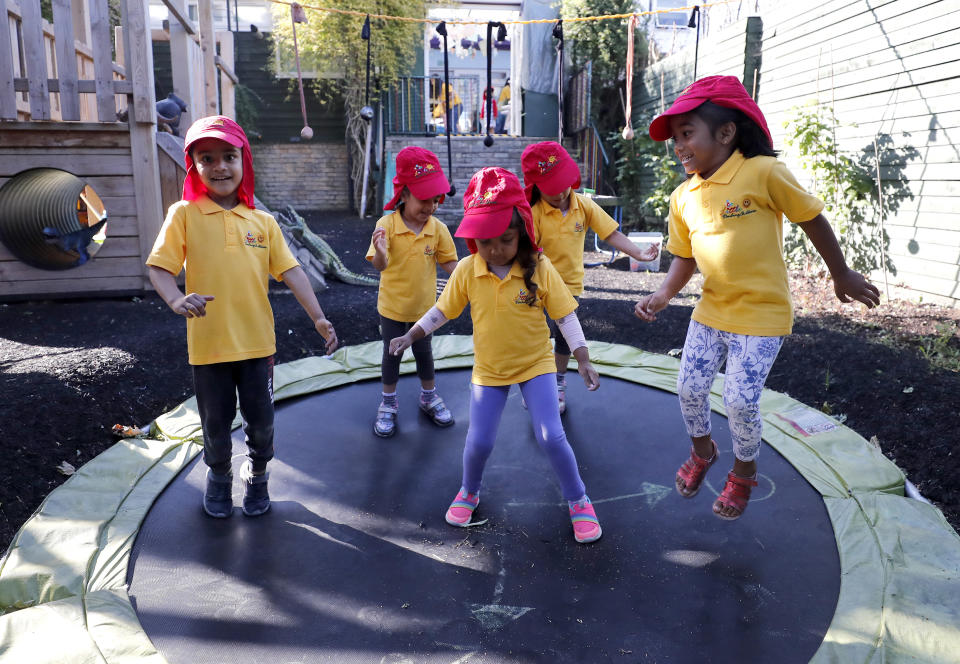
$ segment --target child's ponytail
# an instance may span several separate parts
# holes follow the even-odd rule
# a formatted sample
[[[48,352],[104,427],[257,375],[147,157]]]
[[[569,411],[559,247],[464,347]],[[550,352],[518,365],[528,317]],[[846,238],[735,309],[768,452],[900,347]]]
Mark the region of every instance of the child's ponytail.
[[[518,232],[518,248],[515,260],[523,270],[524,283],[527,289],[527,296],[526,303],[530,306],[535,306],[537,299],[536,294],[539,286],[532,280],[540,257],[540,252],[534,248],[533,241],[527,233],[525,222],[519,211],[515,208],[508,228],[515,228]]]

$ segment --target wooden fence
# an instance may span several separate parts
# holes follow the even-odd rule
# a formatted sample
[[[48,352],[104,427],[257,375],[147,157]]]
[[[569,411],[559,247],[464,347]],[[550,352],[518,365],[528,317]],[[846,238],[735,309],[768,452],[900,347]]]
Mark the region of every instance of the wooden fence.
[[[738,76],[756,95],[778,149],[785,150],[786,125],[796,116],[798,106],[832,107],[838,122],[834,132],[842,154],[876,169],[874,141],[880,146],[880,178],[886,188],[898,190],[899,195],[885,201],[884,228],[890,239],[889,256],[897,273],[878,271],[871,277],[892,294],[960,307],[960,152],[960,4],[955,0],[829,0],[818,3],[764,3],[763,16],[727,26],[700,42],[697,76],[724,74]],[[692,80],[693,47],[649,67],[634,89],[636,117],[660,111]],[[782,157],[805,186],[814,186],[793,153],[787,148]],[[752,80],[751,62],[757,75]]]

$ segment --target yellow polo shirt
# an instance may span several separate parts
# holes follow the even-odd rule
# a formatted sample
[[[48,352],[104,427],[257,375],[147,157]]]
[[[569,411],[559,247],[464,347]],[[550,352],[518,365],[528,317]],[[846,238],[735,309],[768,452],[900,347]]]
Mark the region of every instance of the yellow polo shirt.
[[[590,199],[573,192],[570,198],[570,205],[566,215],[541,198],[532,208],[537,243],[562,276],[564,281],[575,297],[583,293],[584,270],[583,259],[585,235],[588,229],[593,229],[599,238],[604,239],[618,229],[618,224],[598,205]]]
[[[557,371],[544,311],[554,320],[574,312],[578,306],[560,276],[547,257],[541,256],[532,281],[538,285],[536,305],[531,306],[524,301],[528,294],[521,267],[515,263],[502,281],[497,277],[477,253],[461,260],[450,277],[436,305],[447,319],[456,319],[469,303],[471,310],[475,359],[472,380],[476,385],[499,386],[523,382],[540,375]]]
[[[377,228],[386,228],[388,267],[381,272],[378,296],[378,312],[384,317],[401,322],[416,322],[435,304],[437,290],[437,264],[458,260],[453,239],[446,225],[432,215],[418,235],[404,225],[400,211],[395,211],[377,221]],[[372,262],[375,253],[372,240],[365,257]]]
[[[823,210],[823,202],[803,189],[784,164],[773,157],[757,156],[746,160],[738,149],[709,180],[695,174],[671,193],[668,250],[676,256],[695,259],[704,280],[701,299],[692,315],[693,319],[718,330],[754,336],[783,336],[792,331],[793,310],[783,252],[783,216],[795,223],[810,221]]]
[[[182,201],[171,205],[151,253],[146,262],[176,275],[186,266],[186,292],[215,296],[214,300],[206,304],[206,316],[186,319],[189,364],[198,365],[236,361],[273,355],[276,351],[273,311],[268,300],[269,275],[280,281],[284,272],[299,265],[289,249],[275,219],[267,213],[239,204],[233,210],[225,210],[205,196],[194,201]]]

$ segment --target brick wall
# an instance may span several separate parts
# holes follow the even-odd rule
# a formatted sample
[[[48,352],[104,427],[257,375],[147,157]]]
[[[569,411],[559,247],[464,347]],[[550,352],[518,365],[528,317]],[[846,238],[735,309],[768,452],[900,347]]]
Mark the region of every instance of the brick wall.
[[[256,177],[256,195],[274,210],[289,204],[300,210],[349,210],[349,175],[346,145],[339,143],[293,143],[289,144],[259,144],[252,147]]]

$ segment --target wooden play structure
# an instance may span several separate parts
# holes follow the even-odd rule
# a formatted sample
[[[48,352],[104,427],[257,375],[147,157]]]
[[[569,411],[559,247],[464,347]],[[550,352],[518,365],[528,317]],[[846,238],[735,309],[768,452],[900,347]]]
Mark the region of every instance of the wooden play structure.
[[[212,0],[199,0],[199,26],[189,20],[184,0],[164,0],[171,18],[162,30],[149,31],[147,0],[120,0],[122,23],[111,29],[108,0],[52,0],[52,23],[43,18],[38,0],[0,0],[0,145],[0,300],[134,294],[149,288],[144,263],[161,224],[166,207],[180,197],[184,172],[180,138],[158,133],[151,41],[167,40],[171,42],[173,91],[188,104],[180,120],[181,133],[197,117],[219,113],[233,116],[233,33],[214,31]],[[88,214],[89,190],[100,199],[108,222],[90,241],[97,244],[94,259],[38,268],[34,255],[53,246],[70,247],[62,239],[88,231],[87,224],[102,217],[101,209]],[[64,204],[62,178],[47,180],[31,172],[33,187],[5,186],[32,169],[55,169],[70,173],[84,185],[85,196],[68,195]],[[47,222],[50,206],[67,206],[67,221]],[[52,216],[64,219],[61,209]]]

